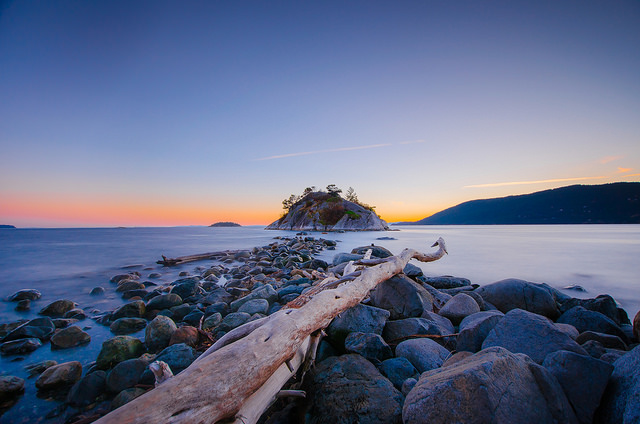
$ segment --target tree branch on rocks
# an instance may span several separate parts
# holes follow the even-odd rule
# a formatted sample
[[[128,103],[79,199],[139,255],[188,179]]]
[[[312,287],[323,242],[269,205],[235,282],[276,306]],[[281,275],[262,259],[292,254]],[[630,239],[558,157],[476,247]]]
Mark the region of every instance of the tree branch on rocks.
[[[275,398],[282,387],[309,355],[315,355],[312,338],[320,335],[320,330],[328,326],[336,316],[361,302],[380,283],[401,272],[409,261],[414,258],[424,262],[435,261],[446,254],[445,242],[441,238],[432,246],[438,246],[438,251],[431,253],[424,253],[407,248],[398,255],[390,257],[386,262],[362,270],[359,276],[334,288],[322,290],[314,295],[298,309],[282,309],[266,318],[250,331],[242,329],[243,337],[224,345],[215,344],[187,369],[167,380],[154,389],[106,415],[96,422],[101,424],[152,423],[214,423],[222,419],[233,418],[242,423],[255,422],[268,406],[270,399]]]

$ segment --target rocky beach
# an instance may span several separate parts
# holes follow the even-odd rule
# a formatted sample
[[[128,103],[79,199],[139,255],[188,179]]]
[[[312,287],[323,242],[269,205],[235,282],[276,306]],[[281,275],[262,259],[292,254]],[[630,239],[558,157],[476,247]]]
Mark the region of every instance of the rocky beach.
[[[341,314],[327,327],[312,368],[294,386],[306,392],[306,398],[279,399],[261,418],[261,422],[276,423],[299,422],[315,423],[344,422],[417,423],[421,422],[506,423],[549,422],[606,423],[638,423],[640,380],[639,316],[632,322],[611,296],[601,295],[591,299],[575,299],[546,284],[510,279],[479,286],[462,277],[426,277],[419,267],[409,264],[403,272],[378,285],[363,302]],[[32,378],[0,375],[1,422],[17,422],[11,408],[24,396],[34,391],[51,404],[45,416],[29,416],[21,410],[22,422],[89,423],[153,389],[158,381],[149,365],[160,361],[168,365],[174,375],[184,370],[221,337],[244,324],[273,314],[331,274],[341,276],[348,266],[371,250],[371,258],[386,258],[393,254],[382,246],[355,246],[351,253],[337,253],[330,262],[316,258],[321,251],[335,249],[335,241],[301,234],[290,237],[276,237],[269,245],[217,254],[216,258],[191,263],[189,271],[142,269],[113,275],[108,285],[93,288],[92,297],[115,291],[122,299],[122,305],[111,311],[88,310],[67,298],[41,305],[40,292],[26,287],[6,299],[18,309],[38,309],[39,318],[0,323],[1,355],[22,361]],[[67,361],[29,361],[30,354],[45,350],[71,352]],[[97,354],[91,361],[73,359],[74,350],[95,343]],[[86,329],[92,326],[103,326],[111,334],[103,340],[92,340]]]

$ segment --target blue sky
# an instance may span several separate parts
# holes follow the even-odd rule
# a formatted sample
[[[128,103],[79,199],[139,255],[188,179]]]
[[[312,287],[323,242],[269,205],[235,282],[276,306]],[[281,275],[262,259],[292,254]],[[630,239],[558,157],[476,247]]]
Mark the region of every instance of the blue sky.
[[[467,200],[531,192],[566,185],[640,180],[640,5],[637,1],[487,2],[369,2],[246,2],[13,1],[1,4],[0,30],[0,221],[20,226],[187,225],[233,220],[246,224],[266,224],[279,217],[282,199],[309,186],[354,187],[361,200],[376,206],[379,214],[389,221],[418,219]]]

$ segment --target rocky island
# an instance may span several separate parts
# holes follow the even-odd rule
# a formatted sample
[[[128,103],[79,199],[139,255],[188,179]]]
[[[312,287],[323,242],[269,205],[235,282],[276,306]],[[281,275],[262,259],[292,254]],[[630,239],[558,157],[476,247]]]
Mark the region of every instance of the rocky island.
[[[285,212],[282,217],[265,228],[270,230],[323,231],[380,231],[389,230],[388,224],[376,214],[373,207],[360,202],[352,188],[347,191],[345,199],[340,196],[341,190],[334,185],[328,185],[326,191],[316,191],[314,187],[307,188],[301,196],[292,195],[283,202]]]
[[[8,225],[2,224],[1,226],[0,224],[0,229],[15,229],[16,227],[12,225]]]
[[[237,223],[233,222],[218,222],[211,225],[209,226],[212,227],[241,227],[241,225]]]

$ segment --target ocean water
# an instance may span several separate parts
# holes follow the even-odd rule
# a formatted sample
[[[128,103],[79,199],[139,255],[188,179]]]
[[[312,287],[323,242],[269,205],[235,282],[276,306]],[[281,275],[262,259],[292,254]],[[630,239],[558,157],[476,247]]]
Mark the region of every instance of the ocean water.
[[[35,318],[39,310],[52,301],[63,298],[75,301],[90,315],[114,309],[124,303],[109,280],[114,275],[134,270],[142,273],[141,281],[148,280],[149,273],[158,272],[163,276],[153,281],[160,283],[176,280],[180,271],[193,272],[197,266],[208,266],[212,261],[193,262],[178,267],[166,268],[154,263],[163,256],[172,257],[231,249],[247,249],[272,243],[275,236],[293,236],[295,232],[265,230],[260,226],[226,228],[197,227],[145,228],[63,229],[0,229],[0,323]],[[583,286],[587,292],[566,291],[570,296],[586,298],[606,293],[612,295],[632,318],[640,309],[640,225],[558,225],[554,226],[394,226],[391,232],[309,233],[309,236],[338,240],[337,250],[326,250],[318,256],[329,262],[337,252],[349,252],[354,247],[375,243],[399,254],[406,247],[427,251],[439,236],[445,239],[449,254],[438,261],[424,264],[413,260],[428,276],[449,275],[468,278],[473,282],[481,285],[507,278],[517,278],[549,284],[560,289],[573,284]],[[112,336],[108,328],[87,319],[78,324],[92,336],[89,345],[53,352],[48,344],[23,357],[0,357],[0,373],[28,378],[23,366],[46,359],[54,359],[60,362],[79,360],[84,366],[95,359],[103,341]],[[0,422],[37,422],[57,406],[55,402],[38,398],[31,378],[24,396],[14,407],[0,417]],[[7,297],[22,288],[35,288],[42,292],[42,298],[32,303],[32,311],[19,313],[15,311],[15,303],[6,301]],[[96,286],[103,286],[107,291],[103,296],[90,296],[89,292]],[[133,336],[145,338],[143,330]]]

